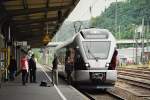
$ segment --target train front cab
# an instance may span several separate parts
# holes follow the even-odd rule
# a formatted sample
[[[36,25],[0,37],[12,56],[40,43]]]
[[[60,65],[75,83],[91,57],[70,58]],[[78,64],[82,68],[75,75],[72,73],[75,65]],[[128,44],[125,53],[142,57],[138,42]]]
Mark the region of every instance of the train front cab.
[[[75,83],[87,85],[92,85],[96,87],[98,86],[98,87],[102,88],[106,87],[104,88],[113,87],[115,83],[115,82],[117,79],[117,71],[115,69],[115,64],[113,64],[113,61],[115,60],[111,60],[111,62],[108,67],[106,63],[106,68],[108,69],[90,69],[89,65],[86,63],[84,61],[82,57],[79,53],[80,52],[76,53],[75,59],[76,59],[74,66],[75,69],[72,75],[73,78],[74,76],[74,79]],[[113,58],[116,56],[111,57]],[[77,57],[79,58],[76,58]]]
[[[116,43],[114,38],[110,32],[106,30],[100,30],[94,29],[93,31],[89,30],[81,32],[79,33],[82,33],[77,36],[80,37],[76,40],[78,44],[79,47],[76,53],[76,57],[77,55],[81,57],[80,59],[82,59],[80,63],[82,65],[78,65],[81,66],[74,71],[75,73],[73,74],[76,82],[80,82],[91,83],[95,85],[95,86],[98,85],[102,86],[107,85],[112,86],[114,85],[116,80],[117,80],[117,71],[115,70],[116,64],[116,55],[117,57],[116,50]],[[89,32],[94,32],[92,31],[96,32],[93,34]],[[75,65],[74,68],[79,67]],[[76,58],[75,60],[78,58],[74,57]],[[86,33],[87,31],[87,35]]]

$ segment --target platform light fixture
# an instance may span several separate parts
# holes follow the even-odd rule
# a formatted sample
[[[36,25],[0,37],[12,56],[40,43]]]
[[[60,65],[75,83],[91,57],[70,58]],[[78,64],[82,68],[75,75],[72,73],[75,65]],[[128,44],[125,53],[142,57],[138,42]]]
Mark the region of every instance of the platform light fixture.
[[[44,44],[45,45],[46,45],[51,41],[52,37],[53,36],[49,36],[48,27],[48,22],[47,25],[47,29],[46,27],[47,31],[44,35],[42,41]]]

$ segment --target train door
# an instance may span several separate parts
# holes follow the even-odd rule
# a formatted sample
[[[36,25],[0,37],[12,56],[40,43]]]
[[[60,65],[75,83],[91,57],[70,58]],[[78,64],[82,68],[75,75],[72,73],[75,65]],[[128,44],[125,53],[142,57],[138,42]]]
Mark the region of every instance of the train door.
[[[69,60],[69,63],[72,63],[74,67],[74,63],[75,53],[75,49],[73,48],[67,48],[66,53],[65,63],[67,63]]]
[[[118,52],[115,48],[115,50],[112,57],[109,68],[107,69],[110,70],[115,70],[116,67],[117,59]]]
[[[75,58],[74,62],[74,66],[75,70],[85,70],[86,69],[85,64],[85,63],[81,54],[78,48],[77,47],[75,51],[75,55],[74,60]]]

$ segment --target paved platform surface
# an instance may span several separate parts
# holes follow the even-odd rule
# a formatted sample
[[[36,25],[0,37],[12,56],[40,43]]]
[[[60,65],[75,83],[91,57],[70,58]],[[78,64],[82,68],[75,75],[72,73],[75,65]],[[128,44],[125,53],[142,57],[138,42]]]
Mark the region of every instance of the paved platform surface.
[[[75,89],[72,86],[64,84],[59,84],[58,86],[50,84],[49,85],[49,87],[42,87],[41,88],[40,83],[42,80],[46,80],[49,82],[47,83],[51,83],[49,79],[50,78],[48,74],[46,75],[45,71],[44,73],[40,65],[38,65],[37,76],[37,83],[27,83],[26,86],[23,86],[21,82],[21,73],[20,75],[16,77],[15,81],[10,81],[3,83],[2,82],[2,87],[0,89],[0,100],[89,100],[85,96],[80,93]]]

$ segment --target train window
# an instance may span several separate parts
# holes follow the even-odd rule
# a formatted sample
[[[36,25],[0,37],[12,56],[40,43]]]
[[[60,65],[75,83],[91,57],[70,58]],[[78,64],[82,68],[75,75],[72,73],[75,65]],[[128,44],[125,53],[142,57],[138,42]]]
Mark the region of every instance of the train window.
[[[65,60],[64,60],[66,55],[65,51],[66,53],[66,48],[63,48],[59,51],[57,51],[58,59],[59,63],[61,64],[65,64]]]
[[[109,32],[97,30],[86,30],[88,31],[84,31],[84,38],[91,39],[108,39],[109,34],[107,33]],[[83,33],[82,31],[82,33],[81,36]]]
[[[68,58],[73,60],[74,63],[74,60],[75,52],[74,48],[68,48],[66,52],[65,62],[66,60],[67,62]]]
[[[90,39],[107,39],[108,38],[108,34],[89,34],[85,36],[87,37],[85,38]]]
[[[72,59],[74,59],[75,54],[75,50],[73,48],[69,48],[69,54],[70,52],[69,57]]]
[[[83,42],[83,46],[87,57],[89,59],[107,59],[109,53],[110,47],[110,43],[112,42],[108,41],[107,42],[105,41],[85,41],[87,42]]]

